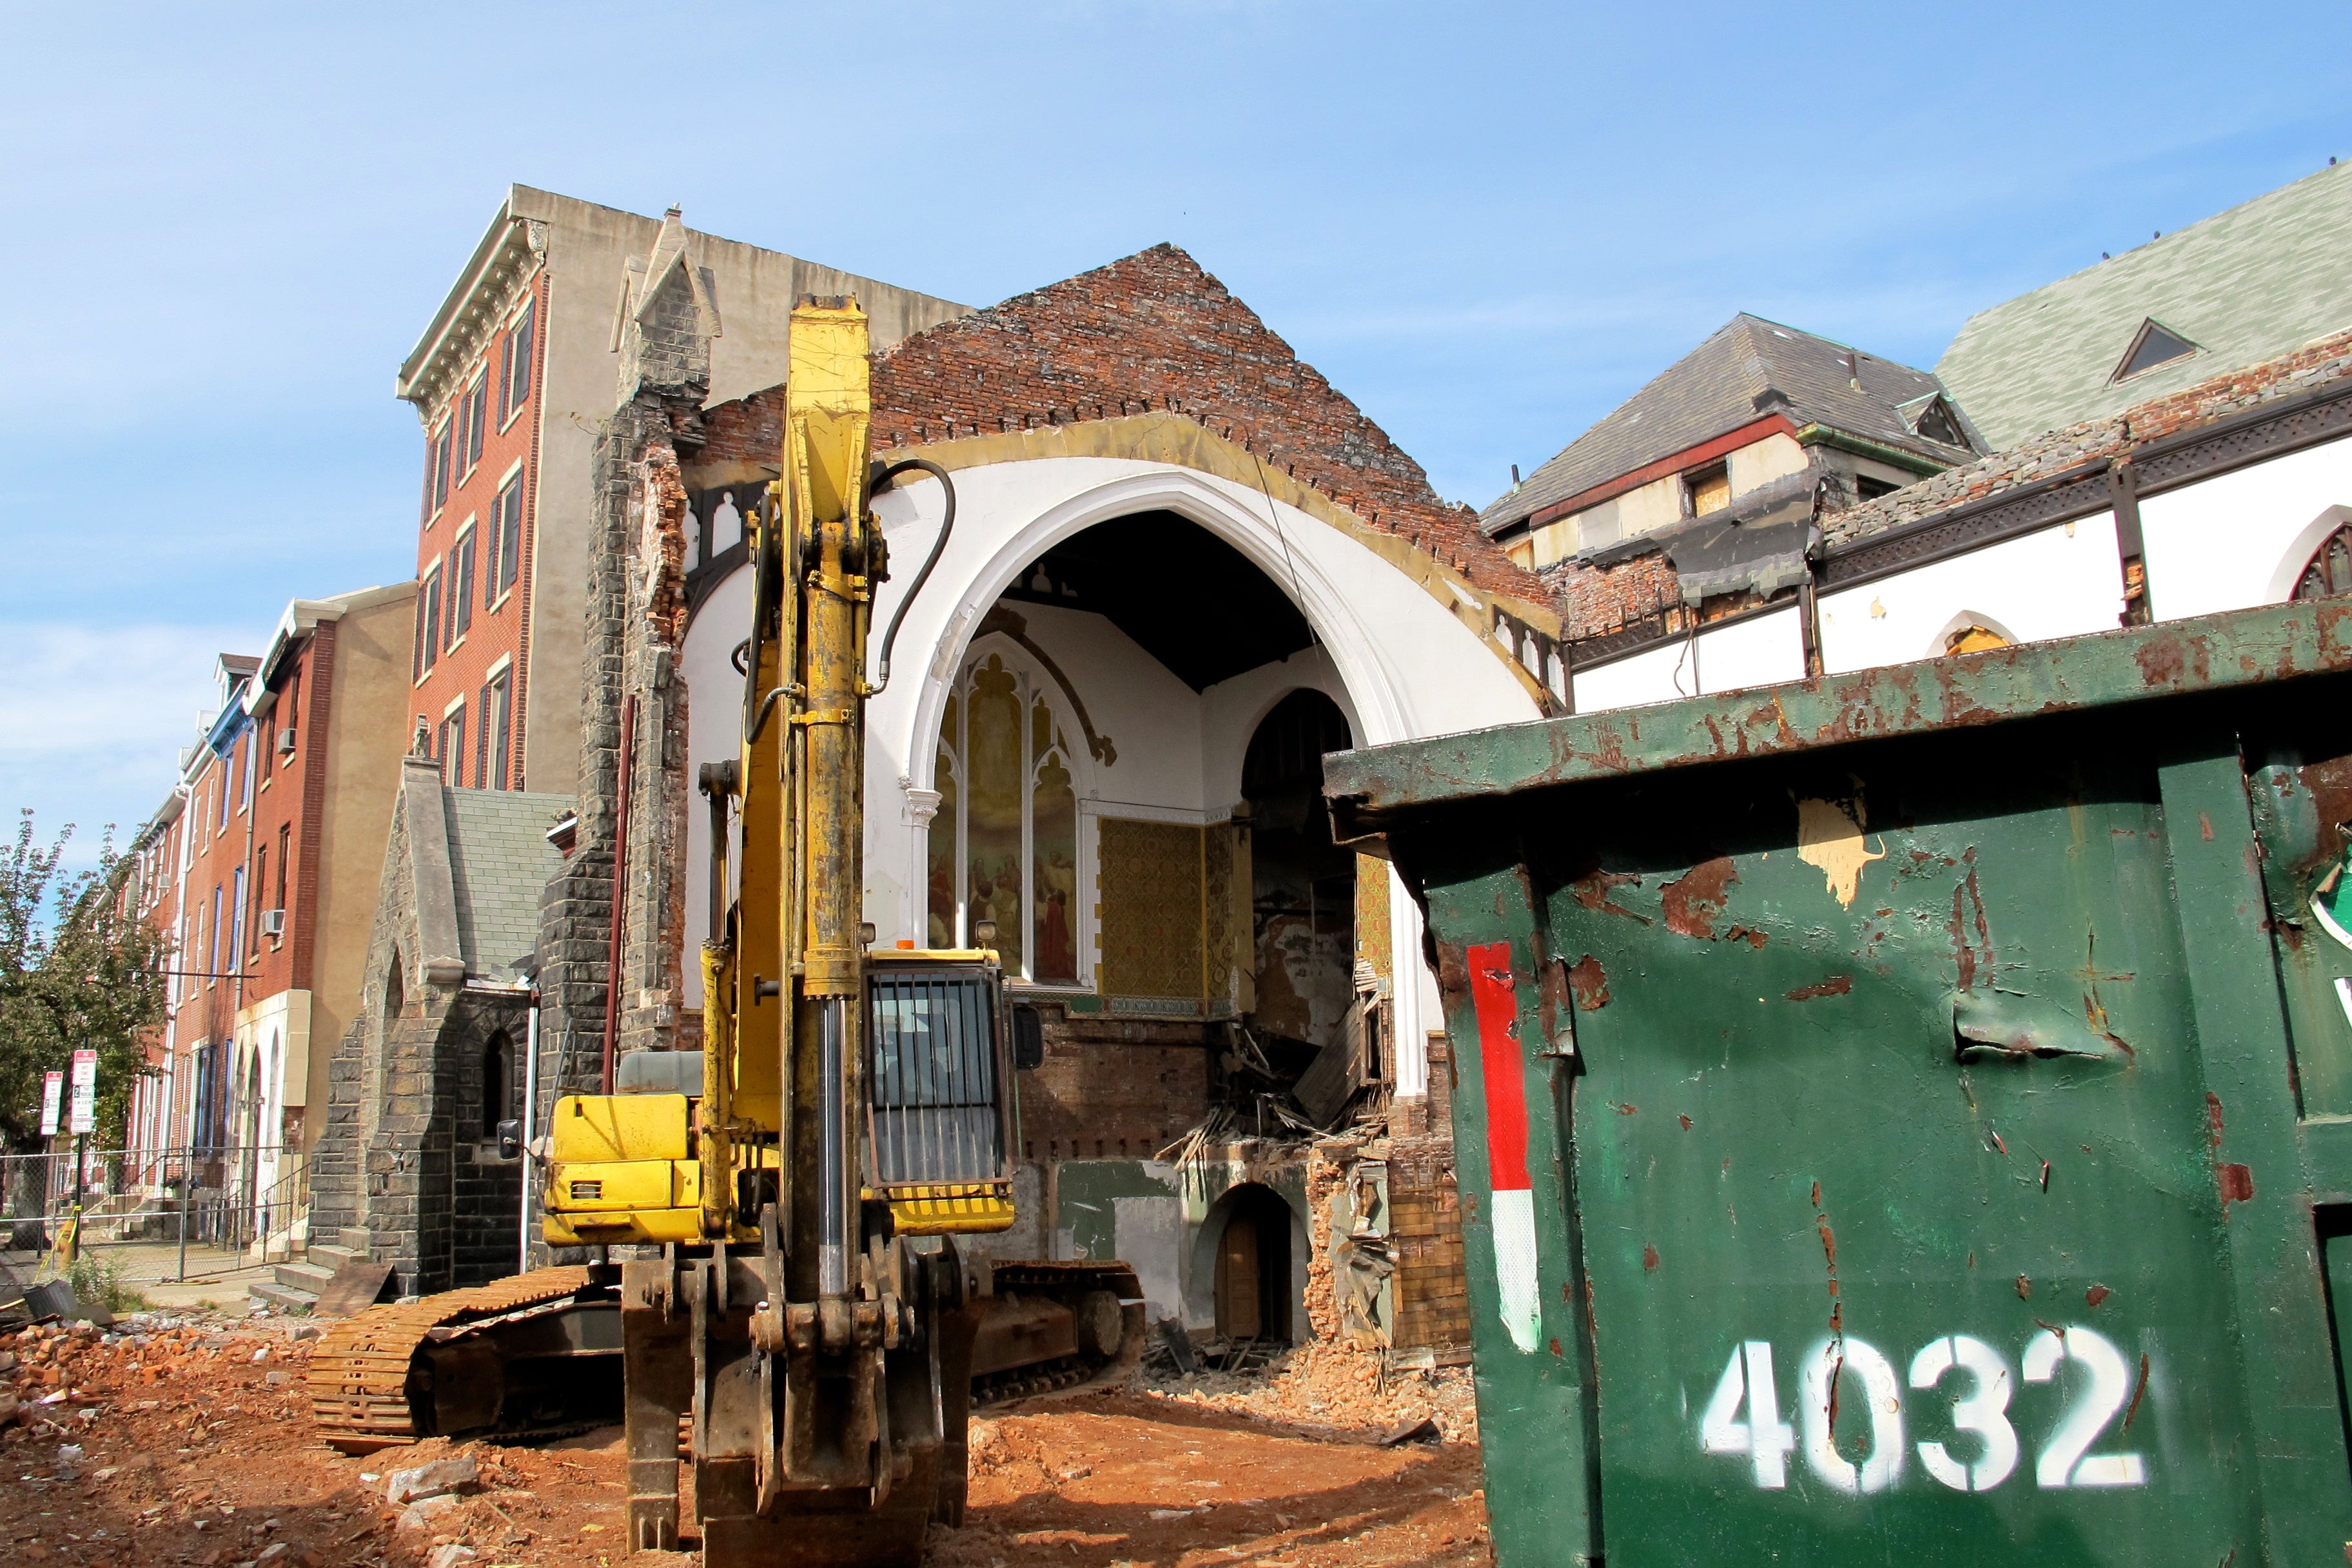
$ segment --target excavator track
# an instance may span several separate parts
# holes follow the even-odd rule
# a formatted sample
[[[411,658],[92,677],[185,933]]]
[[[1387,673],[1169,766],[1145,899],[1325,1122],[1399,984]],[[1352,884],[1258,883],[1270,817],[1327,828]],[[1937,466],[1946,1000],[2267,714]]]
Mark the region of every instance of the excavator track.
[[[589,1285],[588,1269],[576,1266],[542,1268],[478,1287],[442,1292],[410,1302],[370,1307],[327,1330],[311,1354],[306,1380],[317,1425],[330,1446],[349,1455],[415,1442],[421,1436],[409,1386],[417,1358],[436,1328],[453,1327],[577,1295]]]

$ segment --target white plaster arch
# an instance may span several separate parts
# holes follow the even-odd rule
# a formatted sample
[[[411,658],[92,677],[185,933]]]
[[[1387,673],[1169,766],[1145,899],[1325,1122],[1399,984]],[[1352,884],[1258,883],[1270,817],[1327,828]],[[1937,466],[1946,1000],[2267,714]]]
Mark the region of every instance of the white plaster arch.
[[[1328,679],[1313,682],[1340,703],[1359,745],[1371,745],[1538,718],[1535,702],[1503,659],[1450,607],[1363,543],[1333,526],[1251,488],[1177,465],[1125,458],[1056,458],[979,466],[957,471],[958,524],[924,595],[908,608],[893,686],[868,705],[867,916],[888,933],[916,935],[915,899],[933,792],[931,748],[950,683],[982,618],[1021,571],[1059,541],[1120,516],[1163,510],[1192,521],[1236,549],[1297,604],[1328,667]],[[1397,974],[1398,1093],[1426,1091],[1425,1030],[1439,1018],[1434,983],[1421,963],[1420,911],[1391,872],[1391,921]],[[944,499],[935,483],[916,483],[884,495],[876,505],[902,576],[877,595],[876,623],[885,625],[934,539]]]
[[[961,666],[964,648],[983,616],[1024,569],[1055,544],[1099,523],[1140,512],[1165,510],[1185,517],[1236,548],[1299,606],[1317,639],[1328,651],[1368,745],[1413,738],[1396,671],[1387,668],[1380,640],[1362,622],[1333,583],[1321,555],[1296,535],[1306,530],[1340,542],[1376,562],[1378,557],[1320,521],[1251,491],[1255,510],[1230,492],[1238,488],[1190,468],[1112,459],[1059,458],[967,469],[957,475],[961,514],[975,510],[961,498],[963,489],[998,468],[1031,468],[1078,465],[1136,468],[1065,496],[998,541],[987,560],[969,574],[941,622],[911,720],[899,725],[908,784],[928,789],[930,763],[913,740],[937,731],[951,671]],[[1508,680],[1496,657],[1432,600],[1430,609],[1461,631],[1464,640]],[[910,487],[927,503],[939,495],[931,486]],[[909,630],[928,607],[919,601],[908,618]],[[890,614],[877,602],[877,621]],[[1537,717],[1530,700],[1525,717]]]
[[[974,466],[956,471],[957,526],[921,595],[908,607],[894,655],[894,679],[867,706],[866,910],[885,942],[923,936],[929,821],[938,804],[932,748],[950,684],[968,659],[983,617],[1020,572],[1057,542],[1119,516],[1162,510],[1187,518],[1232,545],[1297,603],[1317,640],[1310,649],[1222,684],[1235,713],[1255,708],[1239,746],[1279,697],[1303,684],[1323,690],[1340,705],[1360,746],[1537,719],[1536,703],[1507,664],[1465,619],[1484,617],[1475,601],[1451,605],[1349,532],[1250,487],[1177,465],[1129,458],[1062,457]],[[680,654],[688,690],[688,778],[698,763],[736,754],[740,679],[725,663],[749,614],[749,572],[738,570],[698,610]],[[887,627],[936,538],[944,496],[935,481],[906,482],[877,499],[875,509],[890,545],[895,574],[877,594],[874,625]],[[1398,967],[1400,1093],[1423,1092],[1424,1027],[1437,1019],[1433,980],[1412,985],[1402,972],[1421,967],[1419,911],[1391,873],[1391,907]],[[686,952],[696,952],[707,910],[707,812],[688,810]],[[698,973],[689,962],[682,977],[689,1008],[699,1005]],[[1242,751],[1233,752],[1231,782],[1211,787],[1237,791]],[[1103,774],[1116,786],[1123,763]]]
[[[1989,631],[2013,645],[2021,640],[2003,623],[1980,612],[1970,609],[1962,609],[1948,618],[1929,640],[1921,657],[1932,658],[1945,657],[1953,637],[1971,628],[1979,628]]]
[[[2327,537],[2352,521],[2352,505],[2333,505],[2323,510],[2294,536],[2275,563],[2268,585],[2267,603],[2283,603],[2290,600],[2306,566]]]

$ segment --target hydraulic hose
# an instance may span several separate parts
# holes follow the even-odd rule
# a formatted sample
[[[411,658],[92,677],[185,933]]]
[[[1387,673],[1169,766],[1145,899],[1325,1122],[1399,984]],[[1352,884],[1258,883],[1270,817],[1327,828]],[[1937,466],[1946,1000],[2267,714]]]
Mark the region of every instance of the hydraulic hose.
[[[868,695],[877,695],[887,688],[891,678],[892,650],[905,615],[928,581],[942,554],[954,524],[957,510],[957,493],[948,471],[934,462],[918,458],[897,462],[883,469],[869,484],[869,493],[901,474],[914,469],[928,473],[941,482],[945,494],[945,509],[940,527],[926,560],[887,623],[877,664],[877,680],[869,689]]]

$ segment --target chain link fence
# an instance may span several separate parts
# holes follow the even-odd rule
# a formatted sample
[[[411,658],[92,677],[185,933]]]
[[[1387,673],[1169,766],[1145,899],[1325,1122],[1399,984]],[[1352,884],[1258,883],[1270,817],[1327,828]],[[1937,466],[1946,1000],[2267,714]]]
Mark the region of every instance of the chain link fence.
[[[259,1263],[281,1251],[309,1208],[309,1170],[299,1146],[270,1144],[104,1150],[61,1148],[49,1152],[0,1156],[0,1234],[9,1253],[39,1257],[131,1248],[152,1256],[159,1247],[176,1249],[177,1270],[155,1278],[182,1279],[235,1266],[229,1259]]]

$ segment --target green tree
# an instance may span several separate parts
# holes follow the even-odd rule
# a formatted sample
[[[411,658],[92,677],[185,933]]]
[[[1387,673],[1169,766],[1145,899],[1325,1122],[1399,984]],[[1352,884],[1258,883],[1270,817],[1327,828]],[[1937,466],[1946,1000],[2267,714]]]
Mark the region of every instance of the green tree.
[[[97,1146],[121,1148],[135,1081],[149,1073],[142,1042],[165,1021],[166,942],[123,895],[132,863],[115,850],[110,827],[95,868],[68,872],[62,864],[71,826],[45,846],[36,842],[34,813],[26,809],[12,845],[0,847],[0,1139],[12,1152],[37,1152],[42,1146],[39,1127],[44,1074],[68,1071],[74,1049],[97,1050]]]

